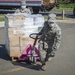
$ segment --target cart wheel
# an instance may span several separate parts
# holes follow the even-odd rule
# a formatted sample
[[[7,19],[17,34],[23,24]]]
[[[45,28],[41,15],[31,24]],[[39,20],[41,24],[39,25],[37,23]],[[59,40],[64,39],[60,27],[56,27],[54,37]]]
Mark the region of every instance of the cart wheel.
[[[14,62],[15,62],[19,59],[16,57],[11,57],[11,61]]]
[[[34,56],[30,57],[29,56],[29,61],[31,61],[31,63],[35,65],[36,63],[36,57],[32,57]]]

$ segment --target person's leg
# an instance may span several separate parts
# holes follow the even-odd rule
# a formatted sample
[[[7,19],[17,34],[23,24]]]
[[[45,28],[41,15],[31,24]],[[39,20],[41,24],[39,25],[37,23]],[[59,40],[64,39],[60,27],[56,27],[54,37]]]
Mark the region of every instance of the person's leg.
[[[50,61],[52,58],[53,57],[55,56],[55,52],[51,49],[53,48],[48,48],[47,51],[45,61]]]
[[[49,57],[50,59],[50,54],[52,50],[53,49],[48,48],[50,49],[47,49],[47,51],[45,61],[48,61]]]
[[[46,70],[46,60],[45,62],[46,54],[47,53],[43,48],[43,42],[41,41],[39,41],[39,47],[38,45],[39,51],[40,61],[42,64],[41,70],[42,68],[42,70]]]

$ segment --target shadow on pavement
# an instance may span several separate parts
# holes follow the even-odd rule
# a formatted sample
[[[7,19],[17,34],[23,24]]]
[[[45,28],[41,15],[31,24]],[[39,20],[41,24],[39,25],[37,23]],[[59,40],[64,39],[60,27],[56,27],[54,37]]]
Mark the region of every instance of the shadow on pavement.
[[[71,19],[75,19],[75,16],[71,14],[64,14],[64,17],[67,18]],[[57,17],[62,17],[62,14],[57,14],[56,13]]]
[[[12,64],[16,66],[20,66],[31,69],[36,70],[38,70],[39,72],[39,70],[41,66],[42,65],[36,64],[38,65],[34,65],[30,63],[27,61],[18,61],[12,62],[11,59],[7,53],[7,51],[5,49],[5,44],[0,44],[0,59],[6,60],[7,61],[11,61]]]
[[[75,16],[73,15],[64,15],[68,18],[72,18],[75,19]]]
[[[10,58],[7,53],[5,49],[5,44],[0,44],[0,59],[3,59],[9,61],[10,59]]]
[[[38,71],[40,71],[41,65],[39,64],[35,64],[37,65],[30,64],[25,61],[26,62],[23,61],[19,61],[21,62],[12,62],[13,65],[18,66],[24,67],[30,69]]]

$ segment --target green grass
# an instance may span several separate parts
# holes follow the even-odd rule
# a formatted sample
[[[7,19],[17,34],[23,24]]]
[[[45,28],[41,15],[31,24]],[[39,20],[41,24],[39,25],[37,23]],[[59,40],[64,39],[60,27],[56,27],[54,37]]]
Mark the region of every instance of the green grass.
[[[54,10],[61,9],[66,9],[64,10],[70,9],[68,10],[73,10],[75,5],[74,3],[61,3],[63,4],[59,4],[59,8],[55,7]]]
[[[4,21],[4,15],[2,14],[0,14],[0,21]]]
[[[74,8],[74,4],[72,3],[73,4],[69,3],[70,4],[65,3],[67,4],[59,4],[59,7],[62,8]]]

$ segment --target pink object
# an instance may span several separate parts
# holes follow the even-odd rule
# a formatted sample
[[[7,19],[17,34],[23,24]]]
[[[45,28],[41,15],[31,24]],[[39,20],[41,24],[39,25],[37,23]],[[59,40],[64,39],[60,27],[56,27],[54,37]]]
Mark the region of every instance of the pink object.
[[[29,44],[21,54],[18,59],[21,60],[28,60],[28,55],[31,55],[31,50],[33,46],[30,44]],[[38,50],[35,46],[35,53],[38,55]],[[39,56],[37,56],[36,55],[36,59],[39,60]]]

